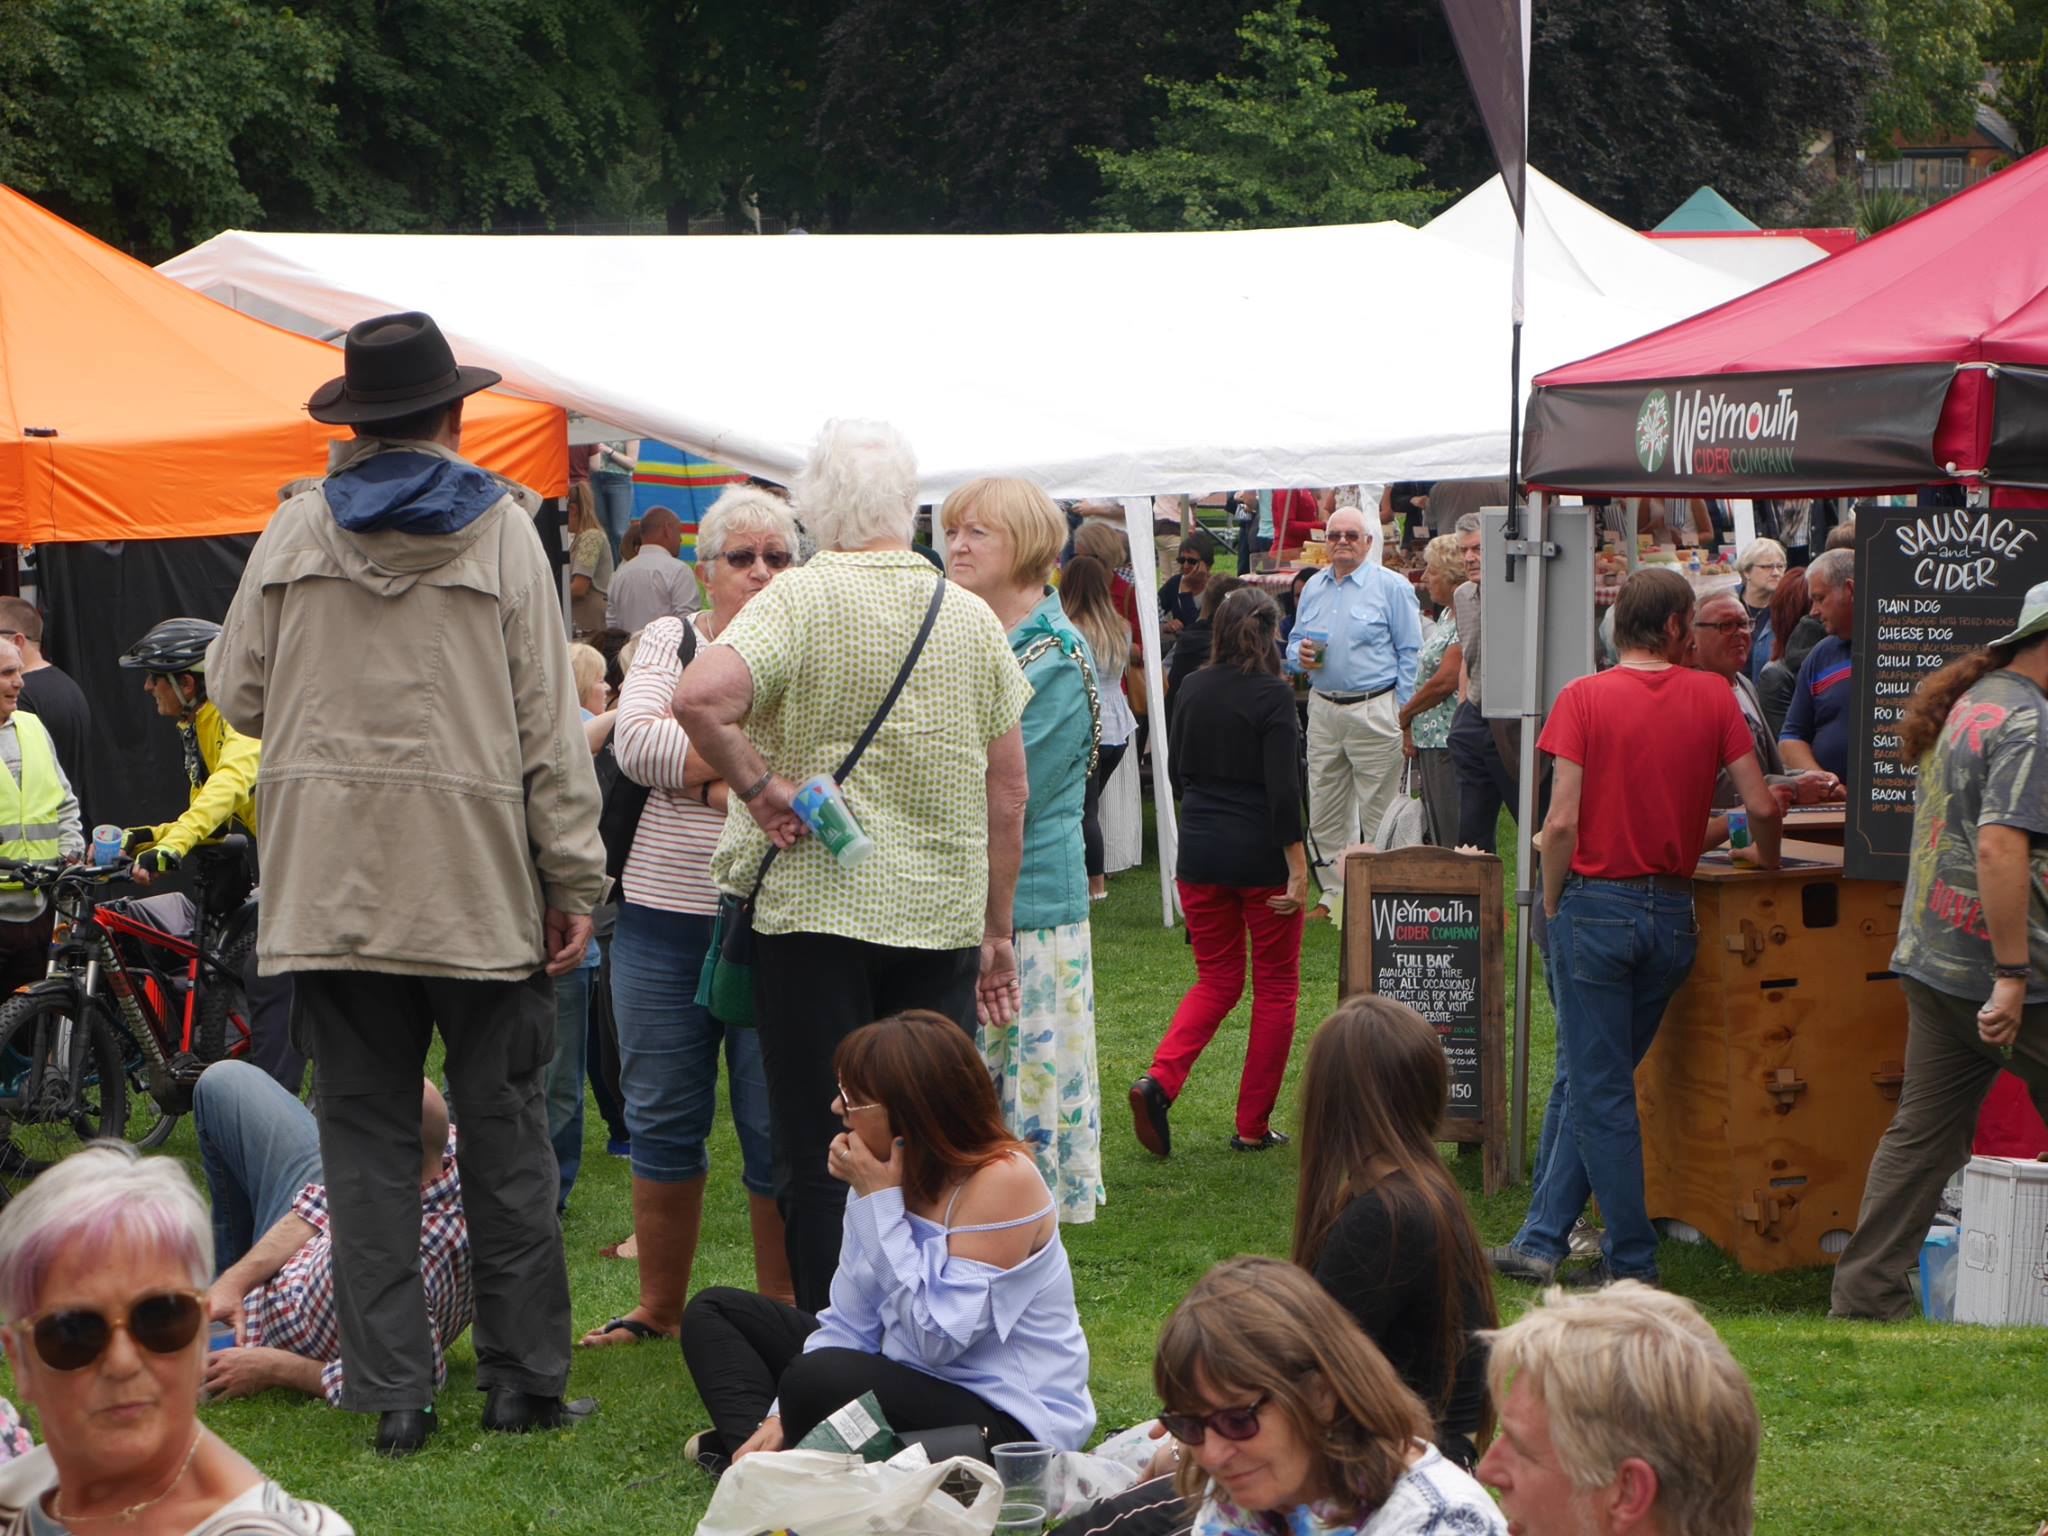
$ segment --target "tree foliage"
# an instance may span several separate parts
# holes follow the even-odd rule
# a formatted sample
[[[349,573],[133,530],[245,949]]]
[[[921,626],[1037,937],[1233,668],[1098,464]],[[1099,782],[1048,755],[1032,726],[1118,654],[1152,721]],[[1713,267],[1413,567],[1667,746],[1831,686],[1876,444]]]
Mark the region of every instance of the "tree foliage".
[[[1387,136],[1409,123],[1401,105],[1381,101],[1371,88],[1345,91],[1325,24],[1301,15],[1299,0],[1277,0],[1271,11],[1252,11],[1239,29],[1241,73],[1204,82],[1158,81],[1167,99],[1150,147],[1127,151],[1090,150],[1105,180],[1095,225],[1113,229],[1229,229],[1403,220],[1419,223],[1443,198],[1420,181],[1422,165],[1385,147]]]
[[[1853,15],[1883,57],[1884,67],[1868,98],[1866,141],[1873,154],[1891,155],[1896,138],[1916,143],[1969,129],[1981,96],[1986,42],[2013,21],[2008,0],[1856,0]]]

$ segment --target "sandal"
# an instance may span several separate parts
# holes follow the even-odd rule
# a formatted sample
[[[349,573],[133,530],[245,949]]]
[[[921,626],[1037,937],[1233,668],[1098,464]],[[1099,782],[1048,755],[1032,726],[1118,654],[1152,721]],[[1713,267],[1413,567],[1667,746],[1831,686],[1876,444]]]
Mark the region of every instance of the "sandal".
[[[618,1317],[610,1320],[579,1343],[582,1348],[602,1348],[617,1347],[616,1343],[591,1343],[591,1338],[622,1332],[630,1336],[625,1342],[635,1344],[655,1340],[672,1340],[675,1336],[667,1334],[642,1321],[628,1317]]]
[[[600,1257],[608,1260],[637,1261],[639,1256],[636,1239],[637,1234],[630,1234],[627,1238],[615,1243],[604,1245],[598,1250]]]

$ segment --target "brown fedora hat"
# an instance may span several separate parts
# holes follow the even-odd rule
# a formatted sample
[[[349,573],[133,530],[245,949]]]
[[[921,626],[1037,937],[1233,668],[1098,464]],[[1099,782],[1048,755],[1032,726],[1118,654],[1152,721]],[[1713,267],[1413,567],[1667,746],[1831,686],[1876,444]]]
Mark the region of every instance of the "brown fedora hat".
[[[408,416],[469,395],[501,382],[501,375],[489,369],[456,365],[453,353],[434,320],[422,312],[407,312],[365,319],[349,329],[344,347],[345,375],[325,382],[311,397],[306,408],[312,419],[331,424],[357,425]]]

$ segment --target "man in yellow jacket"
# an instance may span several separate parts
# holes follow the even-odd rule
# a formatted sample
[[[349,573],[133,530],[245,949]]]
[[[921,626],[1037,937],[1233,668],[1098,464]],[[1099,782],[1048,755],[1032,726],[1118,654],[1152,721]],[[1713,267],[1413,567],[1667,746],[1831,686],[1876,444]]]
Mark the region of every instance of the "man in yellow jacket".
[[[145,686],[162,715],[177,722],[191,797],[186,811],[172,822],[129,830],[130,847],[139,847],[133,866],[134,879],[144,886],[178,867],[197,845],[224,832],[244,831],[254,843],[259,828],[255,790],[260,768],[261,742],[234,730],[206,695],[205,654],[221,626],[196,618],[174,618],[156,626],[119,658],[121,667],[145,672]],[[290,978],[260,978],[252,959],[244,981],[251,1012],[249,1059],[296,1094],[303,1079],[306,1060],[289,1042]],[[239,901],[237,892],[219,893]]]

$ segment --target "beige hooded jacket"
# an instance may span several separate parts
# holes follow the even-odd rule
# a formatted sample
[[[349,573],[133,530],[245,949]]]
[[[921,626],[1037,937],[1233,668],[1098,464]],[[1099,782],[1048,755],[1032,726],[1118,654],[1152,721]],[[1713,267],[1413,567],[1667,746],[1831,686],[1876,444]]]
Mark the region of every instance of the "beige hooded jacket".
[[[543,908],[586,915],[604,894],[598,787],[573,685],[559,603],[524,490],[495,480],[435,443],[360,439],[333,444],[328,475],[289,496],[257,543],[208,664],[209,694],[232,725],[264,742],[258,801],[264,837],[259,955],[264,973],[330,969],[483,980],[521,979],[543,964]],[[412,460],[362,467],[380,454],[404,452],[449,461]]]

